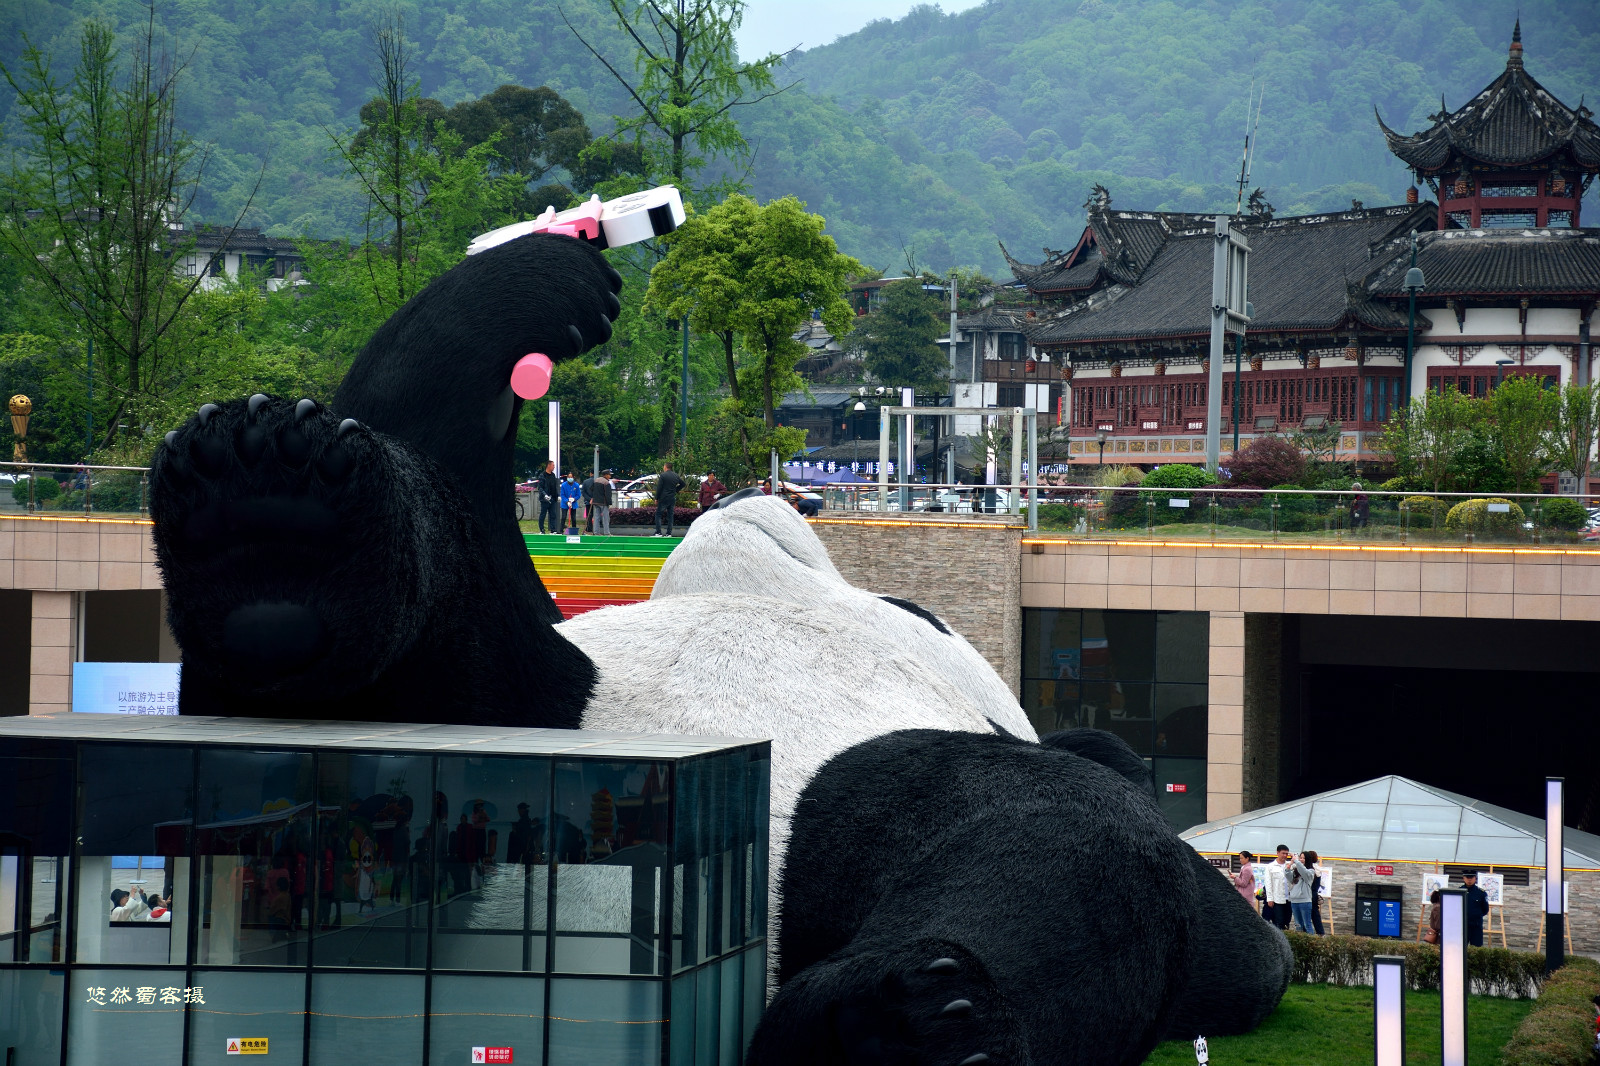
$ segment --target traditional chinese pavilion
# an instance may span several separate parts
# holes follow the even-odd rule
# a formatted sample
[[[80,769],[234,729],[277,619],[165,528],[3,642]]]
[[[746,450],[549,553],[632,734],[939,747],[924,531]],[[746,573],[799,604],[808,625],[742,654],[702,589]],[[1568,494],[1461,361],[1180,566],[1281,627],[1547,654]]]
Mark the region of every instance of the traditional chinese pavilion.
[[[1402,400],[1408,319],[1404,276],[1411,263],[1413,234],[1427,286],[1419,295],[1410,391],[1452,386],[1481,396],[1499,375],[1532,374],[1560,381],[1590,381],[1589,322],[1600,296],[1600,230],[1579,228],[1582,195],[1600,171],[1600,131],[1587,108],[1565,106],[1524,69],[1520,24],[1504,72],[1460,110],[1435,114],[1431,128],[1405,137],[1378,122],[1390,146],[1440,200],[1423,203],[1412,185],[1403,204],[1280,218],[1258,193],[1235,223],[1251,241],[1250,297],[1255,309],[1236,376],[1233,337],[1223,369],[1223,448],[1231,448],[1237,388],[1241,443],[1256,435],[1338,425],[1340,458],[1375,459],[1379,430]],[[1066,422],[1071,455],[1097,460],[1103,433],[1106,462],[1202,461],[1207,399],[1213,215],[1114,209],[1110,192],[1097,186],[1086,207],[1088,223],[1076,244],[1033,265],[1006,258],[1038,306],[995,322],[992,312],[960,321],[983,353],[986,400],[1028,384],[1025,395]]]

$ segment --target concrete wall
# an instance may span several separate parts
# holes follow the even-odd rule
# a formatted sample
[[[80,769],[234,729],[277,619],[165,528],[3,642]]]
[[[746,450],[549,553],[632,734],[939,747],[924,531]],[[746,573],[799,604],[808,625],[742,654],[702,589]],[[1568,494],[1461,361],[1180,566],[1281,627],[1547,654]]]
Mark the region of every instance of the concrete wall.
[[[966,638],[992,664],[1015,694],[1020,694],[1021,615],[1019,599],[1019,559],[1023,528],[1011,516],[914,514],[874,519],[871,512],[827,512],[812,525],[845,580],[869,591],[910,600],[928,608]]]

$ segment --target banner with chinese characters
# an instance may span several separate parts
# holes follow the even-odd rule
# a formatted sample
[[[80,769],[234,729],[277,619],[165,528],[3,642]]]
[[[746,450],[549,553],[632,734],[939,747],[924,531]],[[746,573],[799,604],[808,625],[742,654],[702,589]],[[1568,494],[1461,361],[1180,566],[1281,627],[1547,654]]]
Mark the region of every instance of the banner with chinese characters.
[[[176,715],[178,711],[179,663],[115,662],[78,662],[73,664],[72,706],[73,712],[168,715]]]

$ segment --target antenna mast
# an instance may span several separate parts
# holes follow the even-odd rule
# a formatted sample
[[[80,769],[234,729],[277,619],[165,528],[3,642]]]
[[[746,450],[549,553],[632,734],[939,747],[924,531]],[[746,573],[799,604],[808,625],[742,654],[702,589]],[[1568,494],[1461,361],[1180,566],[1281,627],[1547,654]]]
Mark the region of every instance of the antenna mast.
[[[1246,119],[1246,131],[1238,181],[1238,190],[1235,215],[1241,214],[1244,200],[1244,191],[1249,182],[1253,163],[1253,152],[1260,118],[1261,104],[1264,100],[1265,85],[1259,97],[1254,93],[1254,79],[1253,77],[1247,98]],[[1252,103],[1256,107],[1253,123],[1250,112]]]

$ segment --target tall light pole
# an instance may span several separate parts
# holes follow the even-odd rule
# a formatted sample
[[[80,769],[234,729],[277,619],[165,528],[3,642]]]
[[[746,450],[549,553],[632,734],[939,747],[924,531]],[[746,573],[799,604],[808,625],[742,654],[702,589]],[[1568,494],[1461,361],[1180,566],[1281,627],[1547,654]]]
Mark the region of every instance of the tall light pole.
[[[1546,777],[1546,804],[1545,847],[1546,852],[1545,899],[1546,973],[1552,973],[1564,964],[1564,912],[1565,908],[1564,871],[1564,777]]]
[[[1231,329],[1242,332],[1248,324],[1246,296],[1248,287],[1248,257],[1250,246],[1243,233],[1232,230],[1228,216],[1218,214],[1214,223],[1213,287],[1211,304],[1210,363],[1207,386],[1207,409],[1205,435],[1205,462],[1208,469],[1216,470],[1220,462],[1220,440],[1222,365],[1226,332]]]
[[[1237,456],[1239,450],[1241,407],[1240,391],[1242,382],[1242,356],[1245,345],[1245,332],[1242,328],[1237,335],[1235,370],[1232,394],[1232,413],[1233,431],[1232,454]],[[1253,319],[1254,311],[1253,303],[1246,302],[1245,309],[1246,320]]]
[[[1499,359],[1495,361],[1497,368],[1496,379],[1495,383],[1497,388],[1502,383],[1504,374],[1505,367],[1514,364],[1515,360],[1507,359]]]
[[[1417,233],[1414,229],[1411,234],[1411,262],[1404,279],[1404,285],[1409,295],[1408,324],[1408,335],[1403,383],[1402,406],[1408,406],[1411,395],[1412,372],[1415,344],[1416,294],[1426,286],[1423,273],[1417,265]]]

